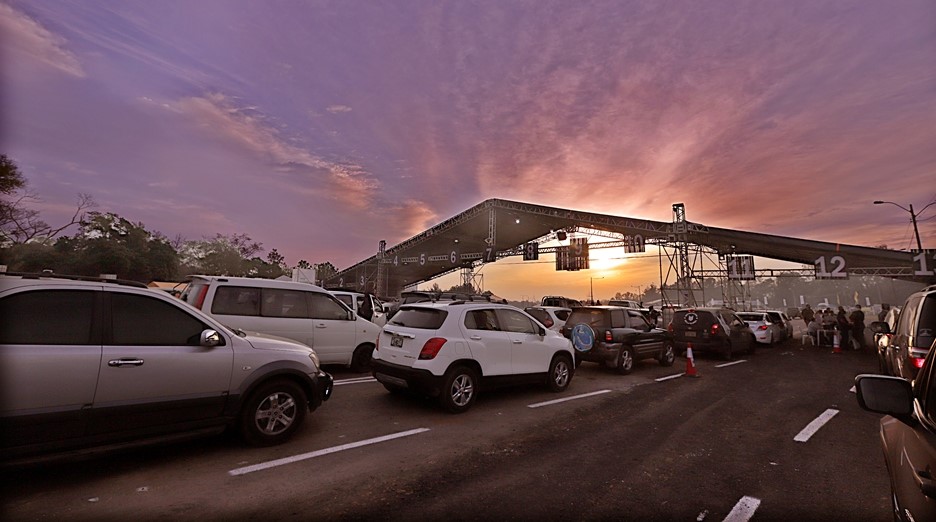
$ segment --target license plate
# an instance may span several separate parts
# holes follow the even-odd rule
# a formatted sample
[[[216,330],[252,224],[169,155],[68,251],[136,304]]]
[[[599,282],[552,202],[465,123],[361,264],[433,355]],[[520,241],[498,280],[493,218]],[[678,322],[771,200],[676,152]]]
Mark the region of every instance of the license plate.
[[[685,334],[686,337],[696,337],[696,332],[692,331],[686,331]]]
[[[403,345],[404,338],[402,336],[396,335],[392,335],[391,340],[391,346],[396,347],[402,347]]]

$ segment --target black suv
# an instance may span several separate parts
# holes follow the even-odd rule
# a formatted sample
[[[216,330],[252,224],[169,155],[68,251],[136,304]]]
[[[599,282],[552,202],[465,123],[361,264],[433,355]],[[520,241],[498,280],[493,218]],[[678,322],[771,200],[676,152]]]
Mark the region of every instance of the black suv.
[[[911,381],[916,378],[918,372],[936,337],[936,284],[910,295],[900,310],[896,325],[892,330],[886,321],[874,321],[870,326],[873,333],[885,335],[887,345],[884,350],[886,367],[890,369],[895,376],[905,378]]]
[[[655,357],[663,366],[672,366],[675,360],[675,352],[672,334],[663,329],[653,327],[639,310],[610,306],[574,307],[566,323],[561,331],[563,335],[571,340],[576,354],[576,365],[582,361],[590,361],[616,368],[622,374],[628,374],[632,371],[635,360]]]
[[[691,347],[695,353],[702,352],[713,352],[721,354],[726,360],[731,360],[734,354],[740,352],[753,353],[756,342],[755,337],[748,324],[729,308],[691,308],[676,310],[668,329],[673,334],[676,347],[681,351]]]

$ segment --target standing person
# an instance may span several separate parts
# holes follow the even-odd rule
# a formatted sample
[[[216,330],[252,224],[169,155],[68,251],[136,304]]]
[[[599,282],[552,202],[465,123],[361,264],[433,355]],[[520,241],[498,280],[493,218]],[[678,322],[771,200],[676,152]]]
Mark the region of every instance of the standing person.
[[[851,326],[843,306],[839,306],[836,316],[836,326],[840,335],[840,347],[844,348],[849,346]]]
[[[861,308],[861,306],[856,304],[855,310],[850,313],[849,320],[852,326],[851,334],[857,346],[855,349],[865,349],[866,347],[864,332],[865,328],[865,316]]]
[[[653,305],[649,305],[648,317],[655,328],[658,323],[658,319],[660,315],[660,312],[656,310]]]
[[[882,308],[878,315],[878,321],[885,321],[886,319],[887,314],[890,309],[890,305],[887,303],[882,303]]]
[[[802,318],[807,326],[812,322],[815,317],[814,312],[811,308],[809,304],[806,304],[804,308],[801,310],[801,314]]]

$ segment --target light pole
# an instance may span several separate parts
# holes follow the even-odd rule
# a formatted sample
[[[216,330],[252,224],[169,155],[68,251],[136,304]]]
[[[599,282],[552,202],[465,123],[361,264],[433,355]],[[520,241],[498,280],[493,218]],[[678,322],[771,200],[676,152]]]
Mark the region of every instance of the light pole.
[[[890,204],[910,213],[917,245],[920,252],[924,251],[923,250],[917,224],[917,215],[920,213],[915,213],[912,204],[909,204],[909,209],[902,206],[896,203],[888,201],[877,200],[872,203],[876,205],[881,204]],[[921,213],[936,202],[936,200],[926,205],[920,212]]]
[[[596,279],[602,279],[605,277],[597,277],[599,278],[590,277],[590,304],[594,304],[593,284],[593,280]]]

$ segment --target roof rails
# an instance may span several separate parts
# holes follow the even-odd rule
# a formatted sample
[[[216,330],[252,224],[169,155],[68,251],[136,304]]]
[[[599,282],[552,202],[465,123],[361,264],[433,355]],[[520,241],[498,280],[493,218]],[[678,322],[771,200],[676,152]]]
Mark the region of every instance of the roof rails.
[[[89,276],[72,275],[55,273],[51,270],[44,270],[40,273],[20,272],[2,272],[3,275],[19,276],[25,279],[55,278],[79,281],[108,283],[126,286],[130,286],[142,288],[149,288],[148,286],[138,281]]]

